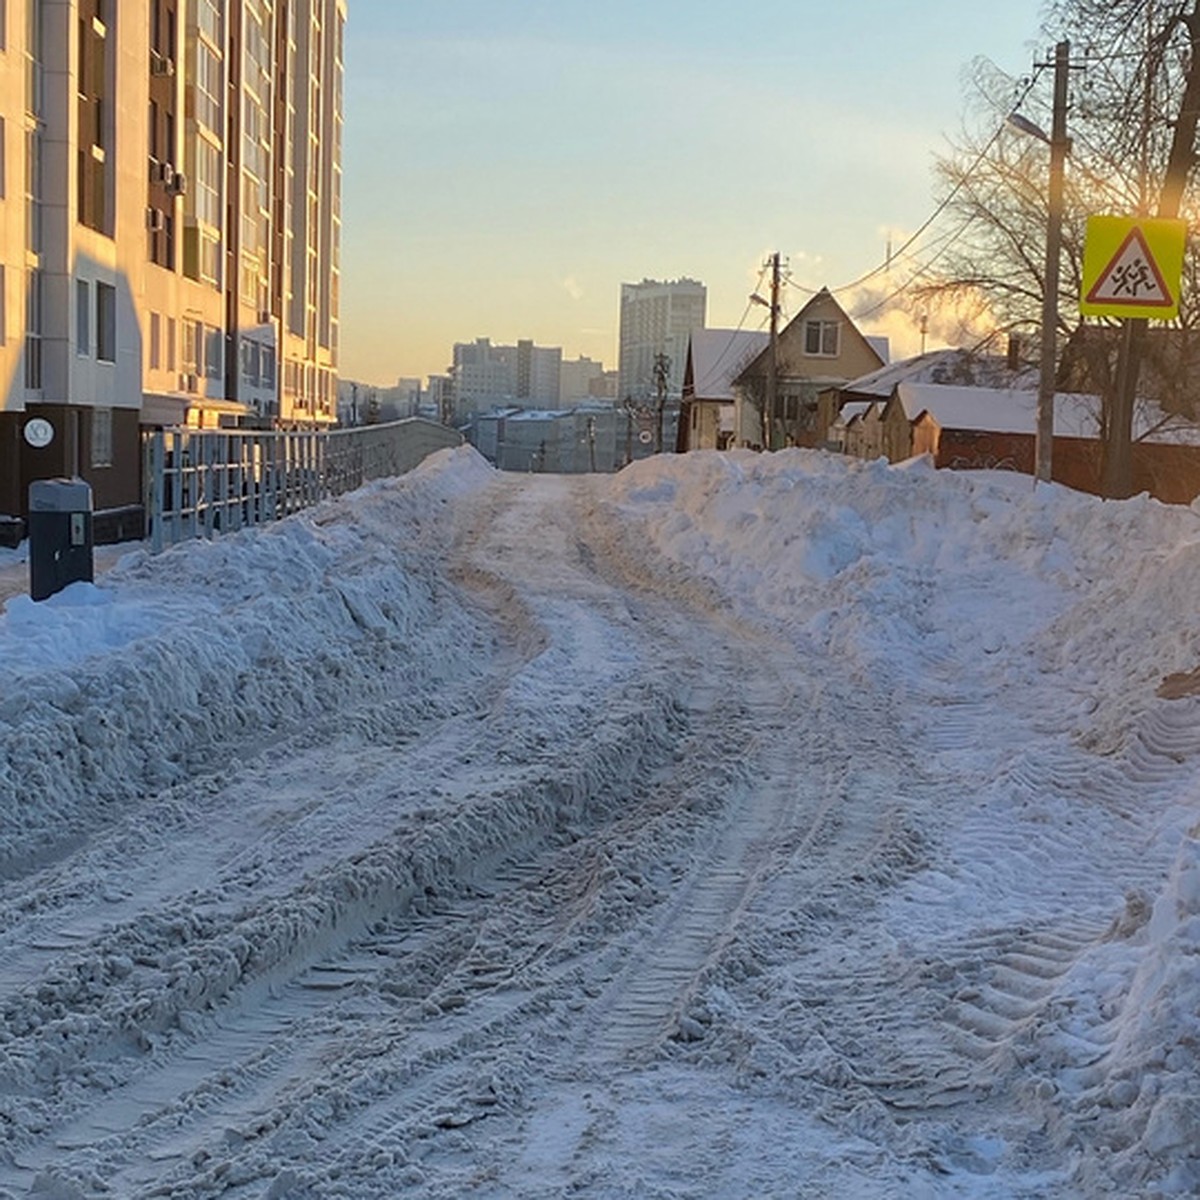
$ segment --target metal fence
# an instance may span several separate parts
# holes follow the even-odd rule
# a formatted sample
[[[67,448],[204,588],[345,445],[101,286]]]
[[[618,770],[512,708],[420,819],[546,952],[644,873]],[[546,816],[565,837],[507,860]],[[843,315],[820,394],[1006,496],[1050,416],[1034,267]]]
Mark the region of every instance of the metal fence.
[[[404,474],[436,450],[459,445],[463,439],[456,431],[418,417],[392,423],[330,431],[262,431],[167,429],[147,431],[143,437],[145,506],[148,536],[154,553],[179,541],[216,534],[287,517],[326,498],[350,491],[370,480]]]

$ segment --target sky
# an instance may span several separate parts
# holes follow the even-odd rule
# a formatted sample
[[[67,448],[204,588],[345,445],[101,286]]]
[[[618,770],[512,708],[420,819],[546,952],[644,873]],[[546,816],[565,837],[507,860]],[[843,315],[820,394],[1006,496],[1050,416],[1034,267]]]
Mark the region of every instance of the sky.
[[[150,555],[138,544],[108,549],[97,576],[37,604],[23,594],[23,552],[0,552],[0,1195],[62,1200],[501,1200],[743,1200],[746,1196],[1022,1200],[1200,1195],[1200,823],[1200,527],[1196,510],[1149,500],[1106,501],[1010,472],[946,471],[797,450],[654,456],[610,477],[496,472],[465,446],[285,520]]]
[[[866,0],[851,5],[764,1],[748,7],[707,0],[558,0],[441,0],[351,0],[347,33],[341,373],[375,385],[446,370],[454,343],[485,336],[506,344],[525,337],[615,366],[620,283],[690,276],[707,284],[709,326],[735,326],[767,255],[778,249],[798,286],[837,288],[877,266],[934,210],[933,161],[963,124],[966,67],[981,55],[1018,77],[1043,55],[1040,0],[930,0],[912,5]],[[919,350],[914,324],[885,329],[904,353]],[[789,314],[805,297],[789,287]]]

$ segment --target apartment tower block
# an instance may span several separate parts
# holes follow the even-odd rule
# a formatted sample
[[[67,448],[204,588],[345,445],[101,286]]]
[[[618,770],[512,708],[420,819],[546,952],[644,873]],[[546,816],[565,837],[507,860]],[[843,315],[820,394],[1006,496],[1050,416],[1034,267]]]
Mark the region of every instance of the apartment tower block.
[[[691,333],[706,326],[706,290],[705,285],[688,277],[673,281],[644,280],[637,284],[621,284],[619,325],[618,404],[628,400],[645,405],[656,393],[655,360],[660,353],[669,358],[667,393],[677,399],[681,394],[686,354]]]
[[[345,0],[0,0],[0,519],[23,515],[31,480],[62,475],[88,479],[97,509],[135,508],[140,502],[140,439],[144,428],[171,425],[322,426],[336,420]]]

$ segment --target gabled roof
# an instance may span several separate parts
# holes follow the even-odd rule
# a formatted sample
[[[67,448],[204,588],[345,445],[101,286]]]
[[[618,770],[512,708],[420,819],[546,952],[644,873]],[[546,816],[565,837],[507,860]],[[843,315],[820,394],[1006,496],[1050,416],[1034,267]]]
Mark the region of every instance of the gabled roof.
[[[866,338],[849,315],[827,288],[823,288],[812,296],[779,333],[781,343],[792,336],[792,330],[798,330],[803,335],[804,323],[811,315],[813,309],[832,306],[844,321],[849,335],[858,340],[862,347],[882,365],[885,359],[876,346]],[[761,377],[767,373],[766,345],[736,378],[735,382],[751,377]]]
[[[927,413],[941,428],[978,432],[1007,433],[1035,435],[1038,395],[1036,391],[925,384],[901,383],[894,388],[893,398],[902,408],[910,422]],[[1100,435],[1101,402],[1097,396],[1058,392],[1055,397],[1054,436],[1096,440]],[[1153,403],[1140,401],[1135,411],[1133,439],[1157,443],[1200,444],[1200,427],[1178,416],[1169,416]]]
[[[1035,368],[1023,367],[1014,372],[1009,369],[1006,357],[953,348],[932,351],[890,364],[848,383],[840,390],[858,397],[870,395],[889,397],[898,383],[961,385],[1029,390],[1037,387],[1037,372]]]
[[[693,330],[691,335],[685,389],[690,388],[690,396],[700,400],[733,401],[732,383],[748,362],[767,346],[770,336],[765,332],[719,329]]]
[[[842,407],[834,423],[848,424],[854,419],[863,415],[873,402],[869,401],[855,401],[846,404]]]

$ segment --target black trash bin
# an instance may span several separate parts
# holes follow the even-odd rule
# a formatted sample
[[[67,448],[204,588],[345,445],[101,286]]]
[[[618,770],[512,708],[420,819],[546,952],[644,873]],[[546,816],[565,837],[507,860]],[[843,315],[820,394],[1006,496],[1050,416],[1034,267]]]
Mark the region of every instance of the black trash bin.
[[[37,480],[30,484],[28,530],[29,541],[30,595],[36,601],[48,598],[71,583],[81,581],[91,582],[94,578],[92,494],[90,484],[78,478]]]

